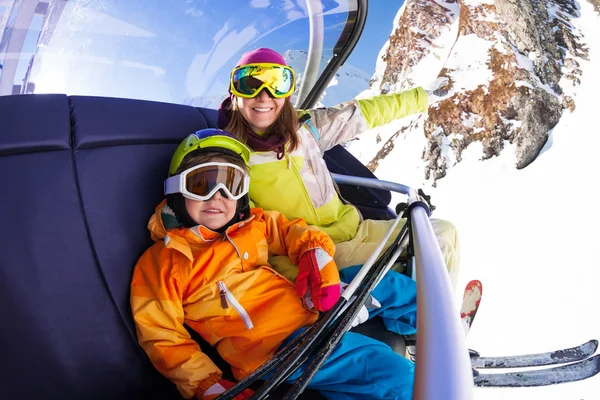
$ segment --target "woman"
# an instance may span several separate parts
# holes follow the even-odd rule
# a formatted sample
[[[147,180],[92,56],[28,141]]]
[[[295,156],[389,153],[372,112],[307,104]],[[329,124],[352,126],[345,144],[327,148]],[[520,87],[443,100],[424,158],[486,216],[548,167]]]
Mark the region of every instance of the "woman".
[[[340,200],[323,158],[323,153],[336,145],[351,140],[364,131],[412,114],[427,111],[430,94],[420,87],[402,92],[349,101],[332,107],[309,110],[296,110],[289,99],[294,91],[295,75],[282,56],[271,49],[260,48],[244,54],[232,72],[230,82],[230,97],[224,100],[219,111],[218,125],[248,145],[253,151],[249,164],[251,180],[250,197],[256,207],[279,211],[288,218],[302,218],[309,224],[318,226],[336,242],[335,261],[339,269],[364,263],[378,244],[390,225],[390,221],[361,220],[358,209]],[[458,273],[459,243],[455,227],[447,221],[431,220],[454,287]],[[282,271],[292,271],[285,259],[273,259],[273,263]]]

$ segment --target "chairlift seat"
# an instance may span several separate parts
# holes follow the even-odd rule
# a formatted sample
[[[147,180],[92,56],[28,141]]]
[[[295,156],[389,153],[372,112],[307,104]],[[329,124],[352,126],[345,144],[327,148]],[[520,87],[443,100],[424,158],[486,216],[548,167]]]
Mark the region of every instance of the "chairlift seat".
[[[129,305],[129,288],[133,267],[140,256],[152,244],[145,225],[155,206],[163,199],[162,184],[173,152],[183,137],[199,129],[216,126],[216,111],[188,106],[138,100],[53,94],[0,96],[0,174],[2,185],[3,228],[0,232],[0,279],[3,288],[0,292],[0,313],[4,321],[0,336],[0,350],[4,367],[0,376],[2,398],[121,399],[180,399],[174,386],[153,367],[138,343]],[[369,204],[368,196],[363,205],[368,214],[369,208],[385,214],[387,207],[380,198]],[[339,165],[337,172],[345,172]]]

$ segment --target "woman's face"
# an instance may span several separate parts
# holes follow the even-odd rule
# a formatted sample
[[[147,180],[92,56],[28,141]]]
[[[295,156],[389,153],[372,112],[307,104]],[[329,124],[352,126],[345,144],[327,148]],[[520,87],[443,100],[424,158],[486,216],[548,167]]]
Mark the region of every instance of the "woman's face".
[[[236,97],[238,109],[247,123],[254,132],[259,133],[265,132],[276,120],[281,112],[285,102],[285,98],[274,98],[269,95],[266,89],[263,89],[256,97],[247,99],[247,98]]]

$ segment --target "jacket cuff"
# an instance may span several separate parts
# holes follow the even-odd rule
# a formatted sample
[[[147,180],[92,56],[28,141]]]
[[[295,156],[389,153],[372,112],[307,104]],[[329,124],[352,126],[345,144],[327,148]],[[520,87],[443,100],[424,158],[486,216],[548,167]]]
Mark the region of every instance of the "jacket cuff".
[[[201,400],[206,390],[212,386],[220,381],[222,377],[222,371],[215,371],[217,372],[210,373],[208,377],[200,381],[196,390],[195,395],[196,398]]]
[[[333,258],[334,254],[334,251],[335,247],[333,246],[325,246],[319,243],[307,243],[301,248],[298,254],[299,254],[298,263],[302,256],[309,251],[317,249],[320,249],[327,253],[327,254]]]

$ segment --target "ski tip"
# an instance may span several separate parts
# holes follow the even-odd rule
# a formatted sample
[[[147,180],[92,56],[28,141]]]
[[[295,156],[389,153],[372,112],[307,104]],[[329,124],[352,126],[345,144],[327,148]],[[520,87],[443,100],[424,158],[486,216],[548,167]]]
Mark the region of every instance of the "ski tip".
[[[599,343],[597,339],[592,339],[578,346],[573,348],[572,350],[577,350],[582,354],[586,354],[590,356],[594,354],[598,348]],[[562,356],[563,355],[559,352],[556,353],[558,357]]]
[[[474,295],[480,298],[482,295],[482,283],[478,280],[470,280],[472,281],[468,282],[464,290],[464,296],[472,296]]]
[[[482,292],[482,285],[481,281],[477,280],[472,280],[468,282],[466,286],[465,291],[472,290],[479,290],[479,292]]]

